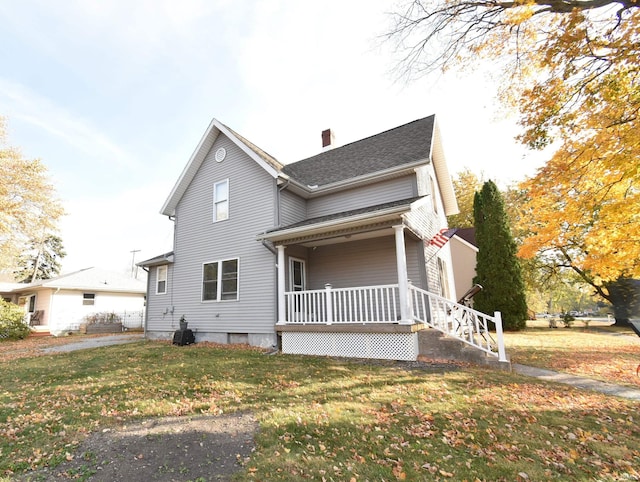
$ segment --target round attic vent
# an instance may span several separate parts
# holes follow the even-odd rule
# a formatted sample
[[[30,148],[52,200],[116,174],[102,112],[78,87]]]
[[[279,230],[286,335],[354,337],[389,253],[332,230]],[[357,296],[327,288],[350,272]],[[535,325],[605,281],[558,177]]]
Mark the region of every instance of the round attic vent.
[[[217,162],[221,162],[225,159],[226,155],[226,150],[223,148],[218,148],[215,154],[215,159]]]

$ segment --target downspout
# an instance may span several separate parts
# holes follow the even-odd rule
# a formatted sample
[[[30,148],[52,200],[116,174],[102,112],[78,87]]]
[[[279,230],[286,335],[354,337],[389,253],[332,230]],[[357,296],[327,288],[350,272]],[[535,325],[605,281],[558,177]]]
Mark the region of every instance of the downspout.
[[[280,227],[281,225],[281,220],[280,197],[280,193],[290,185],[290,181],[288,178],[285,183],[282,186],[278,187],[277,184],[277,180],[276,183],[276,226]]]
[[[143,334],[146,339],[146,337],[148,320],[148,307],[150,287],[150,270],[146,268],[148,267],[142,266],[142,268],[147,274],[147,293],[144,312]]]
[[[52,294],[50,298],[49,311],[49,315],[47,316],[51,317],[51,316],[53,312],[53,299],[55,295],[59,292],[61,288],[59,286]],[[50,319],[51,318],[47,318],[47,326],[49,326],[49,333],[51,329]]]
[[[283,266],[279,266],[277,249],[273,245],[273,243],[267,244],[265,239],[261,243],[275,255],[275,263],[276,269],[274,273],[274,285],[276,288],[274,295],[274,305],[276,309],[274,313],[274,326],[278,323],[280,306],[279,299],[279,274],[280,270],[285,268]],[[281,227],[281,198],[280,193],[289,186],[291,182],[290,179],[286,179],[285,183],[278,187],[276,183],[276,222],[278,227]],[[281,339],[276,333],[276,349],[281,351]]]

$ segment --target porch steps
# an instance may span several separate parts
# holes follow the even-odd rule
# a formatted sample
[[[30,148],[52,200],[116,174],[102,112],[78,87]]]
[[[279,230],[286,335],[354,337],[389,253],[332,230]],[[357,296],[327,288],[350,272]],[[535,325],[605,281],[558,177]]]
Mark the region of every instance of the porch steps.
[[[46,331],[32,331],[29,335],[29,337],[44,337],[51,336],[51,334],[48,330]]]
[[[427,328],[418,332],[419,360],[422,356],[427,359],[441,359],[461,361],[507,371],[511,371],[511,362],[501,362],[496,358],[489,356],[484,352],[473,347],[457,339],[450,337],[439,331],[431,328]]]

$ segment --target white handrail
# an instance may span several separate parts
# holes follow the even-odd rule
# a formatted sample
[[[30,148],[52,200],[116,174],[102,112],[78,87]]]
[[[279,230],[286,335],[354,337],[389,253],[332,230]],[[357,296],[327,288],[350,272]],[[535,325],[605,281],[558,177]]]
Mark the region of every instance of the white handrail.
[[[286,313],[286,323],[297,324],[309,324],[314,323],[321,324],[344,323],[395,323],[399,320],[400,312],[398,284],[334,289],[330,285],[326,285],[325,289],[317,290],[295,291],[285,293]]]
[[[490,355],[498,357],[499,361],[507,361],[502,328],[502,322],[500,313],[496,312],[491,316],[416,287],[409,286],[413,319],[460,340],[485,352]],[[494,323],[496,330],[495,336],[497,340],[494,340],[490,330],[490,323]]]
[[[399,289],[398,284],[333,289],[329,283],[323,289],[285,292],[285,300],[286,324],[357,324],[394,323],[402,322],[401,317]],[[498,357],[499,361],[507,361],[500,313],[496,312],[491,316],[409,284],[409,308],[411,321],[423,323],[452,337],[456,338],[489,354]],[[495,326],[495,340],[490,328],[492,322]]]

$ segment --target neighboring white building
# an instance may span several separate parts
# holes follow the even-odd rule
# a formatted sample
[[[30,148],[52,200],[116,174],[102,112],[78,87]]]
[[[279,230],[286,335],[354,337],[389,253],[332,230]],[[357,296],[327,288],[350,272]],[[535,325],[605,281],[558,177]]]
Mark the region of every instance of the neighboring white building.
[[[463,228],[457,230],[455,234],[450,241],[450,248],[453,264],[454,277],[455,281],[456,297],[460,298],[474,285],[473,281],[476,275],[476,259],[478,251],[475,239],[475,228]]]
[[[134,279],[126,275],[97,268],[88,268],[47,280],[39,280],[33,283],[0,283],[0,297],[24,307],[29,324],[38,331],[48,331],[52,334],[58,335],[73,331],[77,331],[85,316],[95,313],[111,312],[120,314],[126,312],[143,312],[145,305],[146,279]]]

